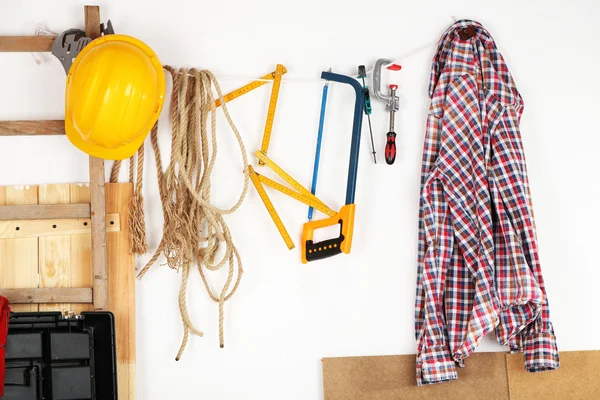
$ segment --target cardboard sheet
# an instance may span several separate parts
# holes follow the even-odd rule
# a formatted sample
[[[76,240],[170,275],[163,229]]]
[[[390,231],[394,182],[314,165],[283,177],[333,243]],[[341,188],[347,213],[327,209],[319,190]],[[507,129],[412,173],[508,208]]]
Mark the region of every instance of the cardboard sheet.
[[[600,351],[576,351],[574,352],[560,352],[561,367],[557,370],[538,373],[529,373],[523,368],[523,354],[491,353],[476,353],[465,359],[465,368],[458,368],[459,380],[429,386],[417,387],[415,381],[415,355],[366,357],[328,358],[323,359],[323,372],[325,400],[413,400],[438,399],[451,400],[547,400],[552,399],[585,400],[600,400]]]
[[[415,364],[415,355],[368,357],[326,358],[322,360],[325,400],[425,400],[433,399],[456,400],[509,400],[505,353],[476,353],[465,359],[465,368],[458,368],[459,380],[450,382],[420,387],[416,387]]]
[[[576,351],[574,352],[560,352],[560,358],[561,366],[557,370],[538,373],[530,373],[524,370],[522,354],[507,355],[506,363],[509,381],[510,400],[539,400],[558,399],[581,400],[600,400],[600,351]]]

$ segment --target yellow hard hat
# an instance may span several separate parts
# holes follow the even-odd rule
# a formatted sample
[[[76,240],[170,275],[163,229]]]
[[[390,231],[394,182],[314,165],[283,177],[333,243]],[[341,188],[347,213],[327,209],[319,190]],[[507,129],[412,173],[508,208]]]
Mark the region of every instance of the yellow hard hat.
[[[97,38],[87,45],[75,59],[68,73],[66,88],[65,129],[68,138],[78,148],[86,153],[99,158],[117,160],[125,159],[133,155],[143,143],[145,138],[158,119],[163,105],[166,87],[164,74],[161,63],[152,49],[138,39],[129,36],[113,34]]]

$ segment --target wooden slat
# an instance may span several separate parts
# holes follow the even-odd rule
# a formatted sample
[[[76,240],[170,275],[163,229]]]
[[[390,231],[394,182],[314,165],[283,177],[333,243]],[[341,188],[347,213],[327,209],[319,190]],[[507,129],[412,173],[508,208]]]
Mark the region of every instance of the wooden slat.
[[[109,298],[107,257],[106,248],[106,221],[104,161],[100,159],[90,156],[90,192],[92,236],[92,266],[94,282],[94,306],[96,310],[108,310]]]
[[[54,36],[0,36],[0,52],[50,52],[54,41],[56,37]]]
[[[11,305],[11,309],[15,310],[13,304],[31,304],[62,303],[92,303],[92,288],[32,288],[30,289],[0,289],[0,295],[7,297]]]
[[[116,345],[117,362],[118,394],[120,399],[135,400],[136,331],[135,282],[135,266],[134,257],[130,252],[129,232],[128,228],[129,206],[133,193],[133,183],[108,183],[106,187],[106,202],[107,212],[113,213],[120,212],[121,224],[121,231],[114,233],[108,233],[107,248],[109,272],[110,308],[115,317],[116,335],[117,347]]]
[[[21,121],[0,121],[0,136],[18,136],[22,135],[24,136],[47,135],[65,135],[65,122],[62,120],[35,120],[29,121],[23,120]]]
[[[4,221],[0,221],[0,239],[38,238],[43,237],[54,237],[81,234],[91,234],[93,227],[92,219],[67,219],[45,220]],[[107,215],[106,224],[105,229],[110,232],[118,232],[121,228],[120,218],[119,214],[112,213]]]
[[[99,6],[90,6],[86,5],[84,8],[85,26],[86,36],[93,40],[101,36],[100,23],[100,11]]]
[[[32,221],[16,221],[17,224],[21,224],[19,232],[15,228],[9,233],[16,233],[26,235],[40,235],[39,242],[40,288],[70,288],[70,272],[71,266],[70,251],[71,243],[69,234],[63,234],[73,228],[84,227],[84,221],[72,220],[34,220]],[[69,184],[57,184],[55,185],[39,185],[38,190],[38,204],[61,204],[65,205],[69,203]],[[69,311],[71,305],[66,302],[43,304],[39,306],[40,311]],[[16,223],[12,220],[9,224]]]
[[[34,237],[32,238],[21,238],[5,240],[6,274],[6,289],[29,288],[37,288],[39,284],[39,276],[38,239]],[[38,200],[38,186],[9,186],[5,188],[6,198],[6,205],[29,204],[37,204]],[[25,304],[12,307],[13,311],[21,312],[38,311],[39,307],[36,305]]]
[[[72,287],[92,287],[93,283],[91,260],[91,233],[79,234],[71,235],[71,241],[70,256],[71,262],[74,268],[71,268],[71,275],[70,279]],[[70,203],[89,203],[90,197],[89,185],[85,184],[70,184]],[[93,304],[71,304],[70,309],[76,313],[80,313],[84,311],[93,311]]]
[[[89,166],[90,174],[90,195],[92,226],[92,265],[94,284],[94,306],[96,310],[108,310],[109,300],[107,256],[106,251],[106,236],[105,213],[106,208],[105,199],[105,179],[104,160],[90,156]],[[93,40],[100,36],[100,14],[98,6],[85,6],[84,10],[85,16],[85,26],[86,36]]]
[[[80,204],[64,204],[42,205],[24,205],[0,206],[0,221],[20,220],[53,219],[67,219],[90,218],[90,205],[82,203]]]

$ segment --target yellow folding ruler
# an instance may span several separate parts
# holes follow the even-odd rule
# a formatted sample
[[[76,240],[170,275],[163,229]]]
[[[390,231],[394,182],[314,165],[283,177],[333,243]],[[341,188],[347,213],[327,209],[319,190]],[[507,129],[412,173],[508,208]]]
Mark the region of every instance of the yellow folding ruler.
[[[250,177],[265,206],[288,248],[292,250],[295,246],[281,219],[278,214],[264,189],[263,184],[272,188],[320,211],[330,217],[337,215],[338,213],[327,206],[307,189],[284,171],[261,151],[256,151],[255,156],[293,188],[290,188],[274,181],[258,173],[250,166],[248,166]]]
[[[261,80],[254,81],[224,96],[223,97],[225,102],[229,102],[253,90],[266,84],[268,80],[272,80],[273,84],[263,137],[261,148],[261,152],[267,153],[270,141],[280,87],[283,74],[288,72],[284,65],[278,64],[275,71],[260,78]],[[222,104],[219,98],[215,103],[215,107],[218,107]],[[259,160],[259,165],[264,165],[264,163]]]
[[[355,92],[354,118],[353,123],[345,205],[337,212],[327,206],[307,189],[301,185],[266,156],[269,143],[279,85],[274,83],[266,126],[261,150],[255,153],[260,165],[267,165],[294,189],[289,188],[259,174],[250,166],[248,166],[250,177],[278,230],[289,249],[296,247],[264,189],[263,184],[267,185],[326,214],[327,218],[308,222],[303,225],[301,250],[303,263],[322,259],[344,253],[349,255],[352,245],[354,228],[356,179],[358,167],[358,159],[364,104],[363,88],[355,78],[330,72],[325,70],[321,75],[322,79],[348,84],[354,88]],[[313,238],[315,230],[334,226],[339,226],[339,236],[316,243]]]

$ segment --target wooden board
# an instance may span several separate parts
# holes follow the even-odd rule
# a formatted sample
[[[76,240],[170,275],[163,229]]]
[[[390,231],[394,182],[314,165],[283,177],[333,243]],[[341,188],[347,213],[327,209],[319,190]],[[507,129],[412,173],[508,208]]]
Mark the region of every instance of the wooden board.
[[[0,52],[50,52],[56,36],[0,36]]]
[[[100,17],[100,11],[99,6],[87,5],[84,8],[84,12],[85,28],[86,36],[92,39],[92,40],[100,37],[101,33],[100,24],[101,26]]]
[[[92,303],[92,288],[32,288],[30,289],[0,289],[0,294],[8,299],[12,307],[15,304],[30,304],[53,303],[59,302],[68,303]]]
[[[107,237],[107,249],[109,273],[110,310],[115,314],[116,328],[118,383],[119,399],[135,399],[136,356],[135,293],[135,262],[134,257],[129,251],[130,247],[128,226],[129,212],[129,205],[133,196],[133,183],[108,183],[106,187],[106,209],[108,213],[120,213],[120,220],[121,228],[119,232],[108,232]]]
[[[105,177],[104,160],[90,156],[89,161],[90,187],[90,199],[92,223],[92,265],[94,284],[94,308],[97,310],[107,310],[109,303],[108,272],[105,218]],[[99,6],[92,6],[86,5],[84,8],[85,28],[86,36],[93,40],[97,38],[101,35],[100,24],[100,13]]]
[[[45,236],[39,238],[40,283],[40,287],[45,288],[50,288],[61,287],[66,288],[71,287],[71,267],[72,265],[70,256],[71,242],[70,236],[66,235],[59,235],[55,236]],[[38,189],[38,200],[39,204],[68,204],[70,200],[70,186],[67,184],[59,185],[40,185]],[[70,311],[71,304],[63,303],[55,304],[51,303],[49,304],[39,304],[40,311]]]
[[[81,202],[86,204],[70,204],[48,205],[16,205],[12,206],[0,205],[0,221],[15,220],[55,219],[65,219],[88,218],[90,217],[89,199],[87,202]]]
[[[30,238],[34,237],[65,236],[81,234],[91,234],[91,218],[84,218],[82,219],[65,219],[6,221],[0,221],[0,239]],[[119,214],[107,214],[106,223],[106,231],[115,232],[120,230],[120,221]]]
[[[600,400],[600,381],[597,374],[600,369],[600,351],[574,351],[572,352],[560,352],[560,368],[550,371],[532,373],[524,370],[523,354],[493,353],[474,353],[465,360],[465,369],[458,368],[459,379],[455,381],[417,387],[415,381],[415,355],[395,356],[329,358],[323,359],[323,376],[325,400],[381,400],[428,399],[460,400],[477,399],[512,400],[539,400],[558,399],[581,400]]]
[[[107,245],[105,191],[105,179],[104,160],[90,156],[89,160],[90,178],[90,200],[92,227],[92,248],[91,257],[94,285],[94,310],[108,310],[109,304],[108,272],[107,253]]]
[[[0,136],[23,136],[46,135],[65,135],[64,120],[38,120],[36,121],[0,121]]]
[[[71,242],[70,253],[71,263],[76,267],[71,269],[71,276],[70,278],[72,287],[92,287],[93,283],[91,260],[91,233],[85,234],[76,234],[71,236]],[[70,203],[89,203],[90,199],[90,194],[89,185],[77,184],[70,184]],[[72,311],[79,313],[83,311],[93,311],[93,304],[71,304]]]
[[[428,400],[433,399],[456,400],[479,400],[483,399],[508,400],[507,378],[505,364],[505,353],[475,353],[465,360],[466,367],[458,369],[459,379],[455,381],[420,387],[416,387],[415,355],[364,357],[328,358],[322,359],[325,400]]]
[[[19,238],[13,239],[0,240],[4,243],[5,275],[0,279],[4,279],[4,284],[1,286],[8,289],[23,288],[37,288],[39,284],[38,238]],[[37,186],[9,186],[4,188],[5,197],[4,202],[6,205],[29,204],[37,204],[38,200],[38,190]],[[38,311],[39,307],[34,304],[24,304],[11,307],[14,312]]]
[[[574,352],[560,352],[560,366],[557,370],[539,373],[530,373],[524,370],[523,354],[507,355],[506,363],[508,374],[508,381],[511,400],[539,400],[558,399],[581,400],[600,400],[600,380],[598,376],[600,369],[600,351],[576,351]]]

